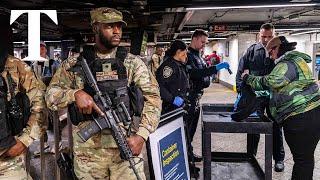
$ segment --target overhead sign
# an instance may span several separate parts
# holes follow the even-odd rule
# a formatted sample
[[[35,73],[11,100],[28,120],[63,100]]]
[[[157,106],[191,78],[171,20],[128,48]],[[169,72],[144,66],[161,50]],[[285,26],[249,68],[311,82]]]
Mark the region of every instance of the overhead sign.
[[[217,24],[213,25],[213,31],[216,32],[233,31],[248,31],[259,30],[259,29],[261,25],[262,24]]]
[[[179,116],[179,118],[169,123],[162,126],[149,136],[150,147],[152,154],[152,162],[154,174],[156,180],[188,180],[190,179],[188,163],[186,147],[185,131],[184,129],[183,118]]]

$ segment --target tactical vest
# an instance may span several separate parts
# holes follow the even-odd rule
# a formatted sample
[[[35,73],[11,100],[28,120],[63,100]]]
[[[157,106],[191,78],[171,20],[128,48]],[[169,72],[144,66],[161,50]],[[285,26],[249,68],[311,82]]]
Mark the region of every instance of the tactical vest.
[[[126,68],[124,65],[124,61],[127,56],[127,50],[123,47],[118,47],[115,58],[101,59],[96,57],[95,51],[93,46],[85,46],[83,51],[81,55],[86,59],[91,71],[97,82],[99,88],[103,95],[108,94],[112,102],[112,103],[114,109],[120,102],[124,103],[131,116],[140,114],[135,111],[141,111],[142,113],[142,108],[137,108],[140,110],[136,110],[137,106],[141,105],[141,103],[135,104],[136,101],[130,101],[130,95],[137,93],[131,91],[140,91],[135,88],[131,87],[133,86],[128,87],[128,80]],[[81,115],[73,103],[68,109],[72,116],[71,117],[72,122],[76,125],[80,122],[84,120],[88,120],[88,117],[86,118]],[[94,97],[94,90],[87,83],[83,77],[84,81],[84,91],[93,97]],[[69,70],[77,69],[77,66],[82,66],[78,62],[74,67]],[[77,116],[71,111],[77,111]],[[136,97],[137,99],[141,101],[141,97]],[[143,99],[142,93],[138,92]]]
[[[127,87],[128,83],[128,79],[126,69],[124,65],[124,60],[127,56],[126,52],[121,52],[123,48],[118,48],[121,50],[117,50],[116,57],[107,59],[99,59],[95,58],[94,60],[86,58],[84,53],[83,55],[87,60],[90,67],[92,73],[96,78],[98,86],[100,90],[103,94],[107,94],[109,95],[113,105],[117,105],[123,101],[130,113],[130,100],[128,95],[128,91]],[[93,97],[94,93],[93,89],[85,81],[84,87],[84,91]]]
[[[8,104],[7,97],[7,88],[6,83],[3,77],[0,74],[0,128],[1,126],[0,135],[0,151],[4,149],[10,148],[10,147],[14,145],[16,141],[15,140],[13,136],[11,134],[11,130],[8,121],[9,119],[7,113],[7,108]]]

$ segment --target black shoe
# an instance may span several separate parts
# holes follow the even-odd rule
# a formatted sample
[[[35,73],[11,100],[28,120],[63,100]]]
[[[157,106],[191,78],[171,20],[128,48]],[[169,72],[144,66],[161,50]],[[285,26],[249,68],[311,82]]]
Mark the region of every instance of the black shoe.
[[[203,158],[201,157],[203,156],[199,156],[195,154],[192,154],[193,157],[189,157],[189,161],[192,162],[192,161],[197,162],[201,162]]]
[[[284,162],[282,161],[276,161],[275,163],[274,170],[277,172],[283,172],[284,170]]]
[[[199,168],[194,165],[190,163],[189,164],[189,168],[190,176],[191,178],[195,178],[198,179],[199,177],[200,168]]]

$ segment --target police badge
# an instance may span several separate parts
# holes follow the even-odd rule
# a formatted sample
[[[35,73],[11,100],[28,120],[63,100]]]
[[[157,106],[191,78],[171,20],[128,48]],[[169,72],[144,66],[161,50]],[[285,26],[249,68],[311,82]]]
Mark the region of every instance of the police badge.
[[[167,66],[165,66],[163,70],[163,76],[164,78],[168,78],[172,75],[173,71],[173,69],[171,67]]]

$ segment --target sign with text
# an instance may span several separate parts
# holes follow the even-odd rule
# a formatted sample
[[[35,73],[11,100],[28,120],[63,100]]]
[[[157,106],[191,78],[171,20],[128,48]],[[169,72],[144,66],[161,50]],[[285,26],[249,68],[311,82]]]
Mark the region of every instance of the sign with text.
[[[40,43],[40,14],[43,13],[47,15],[55,24],[58,24],[57,15],[57,11],[55,10],[11,10],[10,23],[10,25],[20,16],[25,13],[29,14],[28,15],[28,56],[23,59],[23,60],[30,61],[47,61],[47,59],[40,56],[40,47],[39,49]]]
[[[216,32],[235,31],[248,31],[259,30],[261,25],[263,24],[239,24],[233,23],[235,24],[214,24],[213,27],[213,31]]]
[[[188,163],[186,147],[186,143],[184,126],[182,117],[179,118],[167,124],[166,124],[159,128],[153,133],[149,137],[150,143],[150,147],[152,154],[152,161],[155,179],[158,180],[188,180],[190,179]]]

